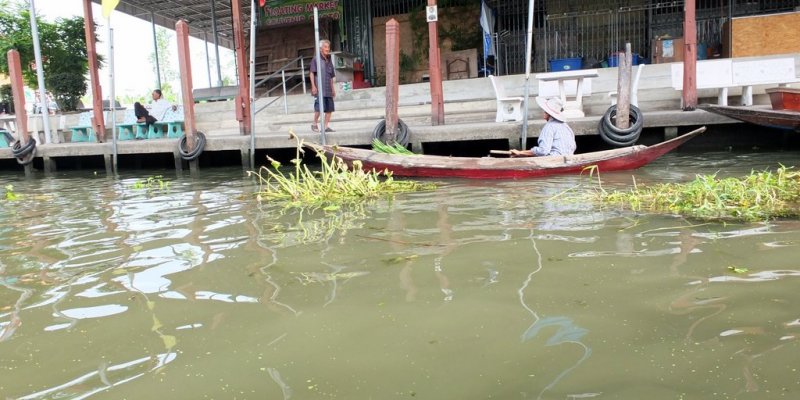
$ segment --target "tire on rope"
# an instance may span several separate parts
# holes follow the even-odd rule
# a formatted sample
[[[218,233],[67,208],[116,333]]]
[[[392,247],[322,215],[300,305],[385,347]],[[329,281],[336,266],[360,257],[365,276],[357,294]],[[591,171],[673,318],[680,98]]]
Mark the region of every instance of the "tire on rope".
[[[617,111],[617,105],[613,105],[605,112],[598,125],[598,130],[601,137],[604,141],[611,145],[621,147],[631,146],[639,139],[643,126],[643,117],[641,112],[636,106],[630,105],[630,127],[625,129],[620,129],[616,127],[613,121],[615,119]]]
[[[409,132],[408,127],[402,120],[398,119],[398,125],[399,131],[395,139],[395,141],[403,146],[407,146],[409,142]],[[386,124],[386,120],[382,119],[375,128],[373,132],[373,138],[378,139],[385,143]]]
[[[198,158],[203,151],[204,147],[206,143],[206,138],[203,132],[198,131],[196,134],[196,142],[194,148],[190,150],[186,150],[187,140],[186,133],[182,136],[179,142],[178,150],[180,155],[182,159],[188,161],[192,161]]]
[[[23,146],[19,140],[15,141],[12,146],[12,153],[15,158],[20,165],[27,165],[34,161],[33,160],[35,156],[36,150],[36,142],[33,138],[29,138],[28,142]]]

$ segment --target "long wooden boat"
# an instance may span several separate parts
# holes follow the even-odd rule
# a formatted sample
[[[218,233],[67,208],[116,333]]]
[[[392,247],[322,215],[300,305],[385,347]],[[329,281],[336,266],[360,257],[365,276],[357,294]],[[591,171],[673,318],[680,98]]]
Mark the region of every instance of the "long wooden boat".
[[[336,156],[351,165],[356,161],[360,162],[364,170],[389,170],[396,176],[430,177],[441,178],[504,179],[517,179],[541,177],[559,174],[572,174],[581,173],[587,167],[596,166],[602,172],[636,169],[649,163],[693,138],[707,129],[703,127],[689,133],[652,146],[637,145],[630,147],[566,156],[526,157],[519,158],[463,157],[455,157],[424,155],[402,155],[381,153],[370,150],[330,145],[325,146],[307,143],[305,145],[329,156]]]
[[[757,106],[723,106],[707,104],[698,105],[698,108],[714,113],[738,120],[758,125],[782,129],[800,131],[800,111],[769,109]]]

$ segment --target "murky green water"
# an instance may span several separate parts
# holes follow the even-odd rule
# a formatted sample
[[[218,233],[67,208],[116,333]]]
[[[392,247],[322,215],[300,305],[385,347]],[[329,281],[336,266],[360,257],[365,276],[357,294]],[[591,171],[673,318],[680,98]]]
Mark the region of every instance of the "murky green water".
[[[54,179],[0,178],[2,186],[11,183],[22,200],[0,203],[0,397],[18,399],[90,398],[105,399],[402,399],[763,399],[800,397],[800,263],[800,221],[746,224],[704,224],[668,216],[640,215],[555,199],[555,195],[586,180],[575,176],[517,182],[448,181],[439,191],[398,196],[334,214],[295,212],[257,203],[245,195],[255,189],[237,170],[205,170],[201,179],[170,178],[169,191],[133,189],[136,179],[153,174],[141,172],[114,180],[79,171]],[[605,188],[652,181],[687,181],[696,173],[746,174],[750,169],[800,164],[798,153],[672,155],[633,173],[603,174]],[[738,275],[728,268],[748,268]]]

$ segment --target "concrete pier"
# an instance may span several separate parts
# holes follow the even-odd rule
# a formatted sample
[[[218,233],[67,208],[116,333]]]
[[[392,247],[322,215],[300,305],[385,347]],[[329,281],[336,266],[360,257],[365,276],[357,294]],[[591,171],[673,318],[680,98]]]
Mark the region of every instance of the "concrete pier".
[[[488,78],[443,81],[444,103],[447,125],[432,125],[430,86],[428,82],[402,85],[399,89],[399,116],[409,126],[411,146],[417,151],[427,143],[462,142],[486,140],[507,141],[510,148],[518,147],[521,122],[494,123],[496,108],[494,91]],[[647,65],[640,79],[638,96],[640,107],[644,114],[644,127],[667,137],[677,134],[680,127],[740,124],[735,120],[702,111],[680,111],[681,91],[672,89],[670,64]],[[330,125],[337,131],[328,134],[329,144],[369,146],[375,126],[385,117],[385,87],[337,92],[336,109]],[[287,139],[290,130],[303,140],[316,141],[319,135],[311,131],[313,99],[310,95],[296,94],[286,97],[288,113],[284,113],[283,100],[277,101],[256,116],[256,149],[260,151],[293,148],[295,141]],[[246,169],[250,137],[241,134],[233,100],[195,104],[197,130],[205,133],[207,140],[203,156],[208,164],[219,157],[219,152],[231,152],[225,158],[235,157]],[[577,136],[596,136],[597,123],[610,104],[608,93],[617,89],[617,68],[599,69],[599,77],[593,80],[591,94],[583,100],[586,117],[568,121]],[[54,171],[64,158],[104,158],[111,154],[111,143],[74,143],[46,144],[40,139],[36,157],[45,160],[45,170]],[[168,158],[177,154],[178,139],[118,141],[118,151],[121,157],[159,155]],[[509,96],[520,96],[523,92],[524,75],[497,77]],[[528,141],[538,136],[544,121],[539,118],[535,102],[530,101]],[[755,86],[754,101],[757,107],[768,107],[769,100],[764,91],[765,87]],[[7,159],[2,170],[19,169],[13,162],[10,148],[0,148],[0,162]],[[698,90],[699,103],[717,103],[717,92],[712,90]],[[65,131],[68,140],[70,126],[77,125],[78,114],[66,116]],[[732,104],[741,93],[736,87],[730,90]],[[536,81],[532,81],[531,96],[539,95]],[[263,98],[256,102],[257,109],[273,99]],[[175,168],[184,167],[177,157],[174,162]],[[794,57],[800,72],[800,53]],[[719,150],[729,147],[727,143],[719,143]],[[266,160],[256,159],[256,165],[264,164]],[[119,119],[125,114],[117,113]]]

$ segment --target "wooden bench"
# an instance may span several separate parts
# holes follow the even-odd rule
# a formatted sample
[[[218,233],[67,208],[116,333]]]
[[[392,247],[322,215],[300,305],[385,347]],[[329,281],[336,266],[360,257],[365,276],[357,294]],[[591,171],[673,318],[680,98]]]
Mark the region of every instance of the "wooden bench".
[[[794,58],[777,58],[773,59],[749,60],[720,59],[696,61],[696,89],[715,89],[718,93],[718,105],[727,106],[729,88],[742,88],[741,105],[748,106],[753,105],[752,92],[754,85],[772,85],[776,84],[782,86],[798,81],[795,72],[795,63]],[[672,86],[675,90],[683,90],[683,62],[671,64]]]
[[[494,89],[496,96],[497,113],[496,114],[496,122],[515,121],[521,121],[523,117],[522,112],[522,107],[523,97],[511,97],[505,94],[503,86],[498,83],[495,76],[488,75]]]
[[[597,69],[587,69],[585,70],[576,70],[553,72],[536,74],[535,76],[539,81],[539,97],[548,97],[559,96],[564,106],[563,115],[568,118],[580,118],[585,116],[582,107],[582,98],[591,94],[591,78],[599,77]]]

